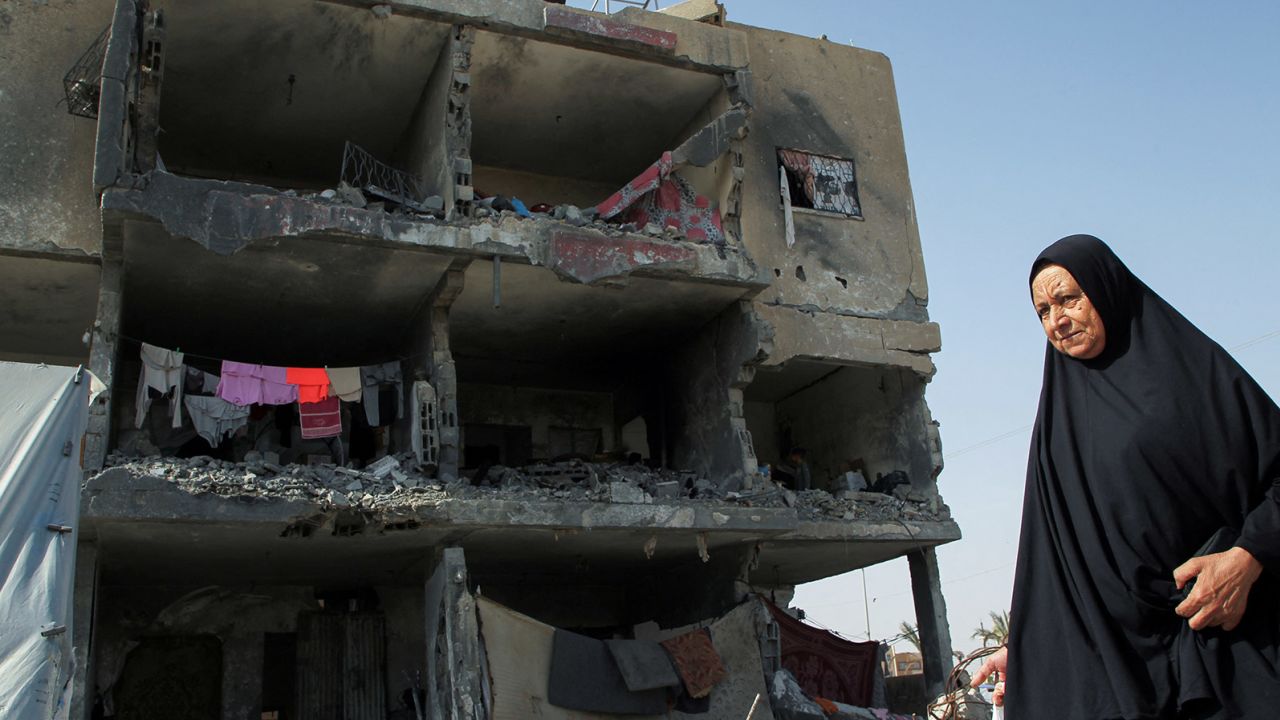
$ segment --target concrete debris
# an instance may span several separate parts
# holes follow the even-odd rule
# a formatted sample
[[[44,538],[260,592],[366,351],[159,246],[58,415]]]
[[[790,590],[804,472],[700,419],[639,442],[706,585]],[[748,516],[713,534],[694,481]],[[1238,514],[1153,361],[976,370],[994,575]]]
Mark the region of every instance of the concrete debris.
[[[934,496],[918,501],[876,493],[842,491],[835,496],[821,489],[794,493],[762,477],[753,478],[752,491],[723,492],[715,483],[691,473],[624,463],[592,463],[579,460],[534,464],[522,468],[492,466],[479,477],[432,477],[434,467],[421,464],[411,452],[381,458],[363,469],[330,465],[280,465],[276,453],[252,451],[241,464],[203,456],[184,458],[154,456],[133,458],[117,451],[108,457],[106,467],[124,467],[135,475],[166,479],[190,494],[310,501],[337,508],[352,506],[382,510],[408,509],[449,499],[470,499],[637,504],[707,502],[750,507],[791,508],[806,520],[851,520],[894,521],[949,519],[951,511]],[[730,516],[718,512],[712,515],[719,526],[728,522]]]
[[[769,691],[773,713],[776,718],[785,718],[789,720],[826,720],[826,714],[821,707],[807,696],[790,671],[782,669],[775,672],[770,682]]]
[[[939,696],[929,707],[929,719],[934,720],[990,720],[993,714],[992,705],[975,690],[970,688],[962,688],[951,693]]]

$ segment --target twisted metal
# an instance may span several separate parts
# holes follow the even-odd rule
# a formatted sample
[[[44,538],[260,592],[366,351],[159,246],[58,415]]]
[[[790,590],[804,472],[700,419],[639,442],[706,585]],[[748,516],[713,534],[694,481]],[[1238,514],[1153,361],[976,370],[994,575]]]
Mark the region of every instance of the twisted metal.
[[[606,14],[613,14],[612,3],[629,6],[637,7],[648,10],[651,2],[654,10],[659,10],[658,0],[603,0]],[[601,0],[594,0],[591,11],[595,12],[601,3]]]
[[[98,117],[102,78],[101,75],[111,26],[107,26],[76,61],[63,77],[65,100],[68,112],[73,115],[93,119]]]
[[[958,687],[962,673],[966,672],[969,665],[976,661],[994,654],[1006,646],[1002,645],[991,647],[985,647],[971,653],[954,666],[944,687],[948,690],[944,693],[943,700],[932,703],[926,708],[927,716],[935,720],[954,720],[960,718],[960,707],[972,704],[979,704],[990,707],[990,703],[983,701],[973,701],[966,698],[964,689]],[[941,714],[935,714],[937,710],[941,710]]]
[[[372,194],[421,212],[428,210],[420,204],[419,180],[415,176],[387,165],[354,143],[347,141],[344,147],[341,175],[341,180],[351,186]]]

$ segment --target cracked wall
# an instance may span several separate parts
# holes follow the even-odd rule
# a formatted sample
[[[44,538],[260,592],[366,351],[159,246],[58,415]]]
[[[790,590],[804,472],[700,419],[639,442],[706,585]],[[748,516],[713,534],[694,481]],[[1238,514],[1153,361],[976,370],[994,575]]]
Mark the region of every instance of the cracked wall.
[[[758,264],[770,273],[771,287],[758,297],[759,302],[829,312],[920,321],[928,319],[923,307],[928,295],[890,60],[880,53],[765,29],[735,26],[749,38],[754,101],[751,133],[746,139],[746,171],[751,181],[745,189],[743,215],[744,243]],[[776,150],[780,147],[854,160],[864,220],[800,209],[794,210],[795,246],[786,246]]]

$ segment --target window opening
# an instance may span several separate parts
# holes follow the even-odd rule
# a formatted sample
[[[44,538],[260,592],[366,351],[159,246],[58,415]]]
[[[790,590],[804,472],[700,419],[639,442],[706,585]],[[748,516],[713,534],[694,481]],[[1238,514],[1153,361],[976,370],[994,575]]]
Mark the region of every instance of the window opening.
[[[796,150],[778,149],[779,163],[785,175],[791,207],[818,210],[859,218],[863,217],[858,195],[854,165],[852,160],[823,156]]]

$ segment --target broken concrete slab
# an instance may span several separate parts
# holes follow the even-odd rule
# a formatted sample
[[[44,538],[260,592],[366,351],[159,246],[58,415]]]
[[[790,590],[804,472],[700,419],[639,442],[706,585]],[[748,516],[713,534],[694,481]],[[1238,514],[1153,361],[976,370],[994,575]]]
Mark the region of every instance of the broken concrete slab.
[[[746,137],[748,114],[746,108],[736,107],[725,112],[705,127],[686,140],[671,153],[675,166],[690,165],[704,167],[712,164],[729,149],[732,141]]]

